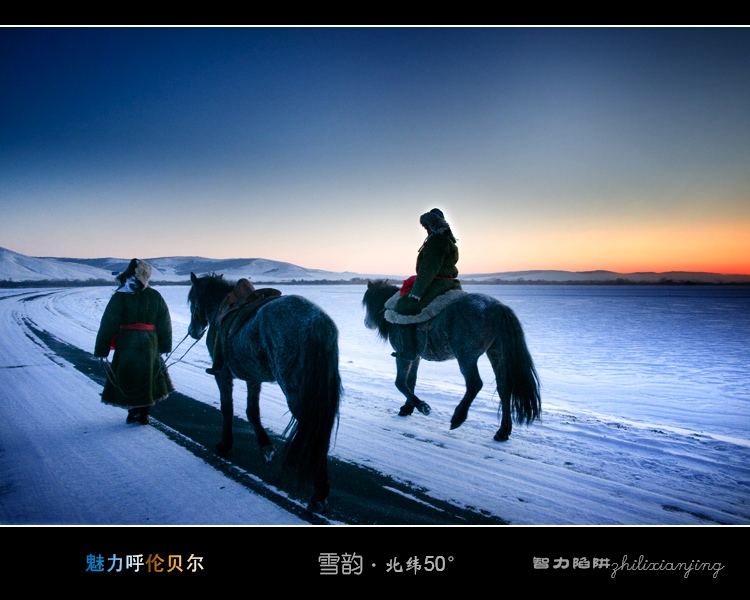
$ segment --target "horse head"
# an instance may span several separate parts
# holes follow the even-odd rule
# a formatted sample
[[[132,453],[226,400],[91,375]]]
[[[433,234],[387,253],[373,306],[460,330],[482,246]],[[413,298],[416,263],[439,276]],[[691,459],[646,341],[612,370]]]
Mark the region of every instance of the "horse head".
[[[223,279],[223,275],[209,274],[198,277],[191,271],[191,289],[188,295],[188,301],[191,313],[191,320],[188,330],[189,335],[195,339],[200,339],[205,332],[216,313],[221,302],[232,286]]]
[[[198,277],[192,271],[190,275],[191,281],[191,288],[188,297],[188,302],[190,307],[191,319],[188,329],[188,334],[195,339],[199,339],[203,336],[208,325],[208,321],[204,305],[200,300],[200,295],[201,283]]]

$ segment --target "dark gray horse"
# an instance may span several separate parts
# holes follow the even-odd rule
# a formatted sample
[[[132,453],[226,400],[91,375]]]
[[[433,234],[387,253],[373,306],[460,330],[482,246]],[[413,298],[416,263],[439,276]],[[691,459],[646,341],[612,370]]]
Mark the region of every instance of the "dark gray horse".
[[[495,374],[502,412],[501,426],[493,438],[498,441],[507,441],[512,430],[511,413],[518,423],[531,423],[541,414],[541,402],[538,376],[527,348],[522,327],[513,311],[494,298],[483,294],[467,294],[451,304],[440,314],[428,321],[417,326],[417,338],[418,358],[413,361],[397,358],[397,376],[395,385],[406,397],[406,402],[400,409],[400,416],[408,416],[416,409],[426,415],[431,411],[429,406],[414,394],[420,357],[430,361],[457,359],[466,383],[466,393],[455,410],[451,420],[451,429],[457,428],[466,420],[470,406],[483,385],[477,366],[478,358],[486,352]],[[397,353],[401,351],[402,345],[399,327],[385,320],[384,303],[400,289],[380,280],[369,283],[362,303],[366,310],[365,326],[377,330],[382,339],[389,341]]]
[[[283,468],[303,483],[312,482],[314,487],[310,510],[321,510],[325,505],[330,488],[328,476],[327,457],[333,425],[337,419],[341,388],[338,366],[338,331],[333,321],[321,308],[302,297],[292,295],[281,297],[261,306],[257,313],[226,341],[223,347],[225,365],[216,378],[220,393],[223,428],[222,438],[216,449],[220,455],[226,455],[233,446],[232,422],[233,418],[233,377],[247,382],[247,418],[254,428],[264,459],[270,462],[276,452],[260,420],[259,399],[262,382],[277,382],[286,397],[292,418],[284,433],[290,433]],[[207,345],[213,357],[217,330],[215,320],[220,304],[235,285],[212,273],[199,278],[191,272],[192,285],[188,298],[192,315],[188,332],[195,339],[200,339],[208,326]]]

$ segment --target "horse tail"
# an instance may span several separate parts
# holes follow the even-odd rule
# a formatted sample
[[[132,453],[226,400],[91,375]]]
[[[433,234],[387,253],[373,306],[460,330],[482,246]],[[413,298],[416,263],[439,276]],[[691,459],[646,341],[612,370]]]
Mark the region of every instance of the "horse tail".
[[[541,417],[541,399],[539,378],[526,344],[524,332],[520,322],[512,309],[500,303],[497,309],[498,314],[496,319],[503,360],[498,361],[503,365],[500,369],[496,369],[496,376],[498,380],[498,388],[502,392],[509,393],[511,398],[511,410],[518,424],[530,424],[535,420]]]
[[[327,495],[328,483],[327,458],[333,426],[337,420],[342,387],[339,371],[338,332],[334,323],[326,315],[323,320],[319,320],[310,327],[305,345],[298,390],[292,418],[284,433],[289,435],[283,467],[285,473],[292,476],[301,484],[314,483],[319,500],[323,501]]]

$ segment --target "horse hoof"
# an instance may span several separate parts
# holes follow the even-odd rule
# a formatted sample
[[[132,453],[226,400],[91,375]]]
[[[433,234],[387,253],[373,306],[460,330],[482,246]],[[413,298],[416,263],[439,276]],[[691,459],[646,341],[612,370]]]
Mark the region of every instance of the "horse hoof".
[[[429,415],[431,412],[431,407],[426,403],[424,402],[418,406],[417,410],[424,415]]]
[[[327,510],[328,504],[327,500],[318,500],[313,497],[307,507],[310,512],[317,513],[323,513]]]
[[[231,449],[231,447],[227,447],[226,445],[221,442],[217,444],[216,445],[216,451],[219,456],[224,457],[228,455]]]
[[[402,417],[410,416],[413,412],[413,407],[411,406],[402,406],[399,411],[398,415]]]
[[[452,430],[456,429],[462,425],[463,421],[461,422],[457,422],[451,421],[450,430]]]
[[[507,441],[509,438],[509,434],[499,431],[494,435],[494,440],[497,441]]]
[[[272,446],[266,446],[261,449],[261,453],[264,461],[268,463],[272,462],[275,456],[276,452],[275,447],[271,445]]]

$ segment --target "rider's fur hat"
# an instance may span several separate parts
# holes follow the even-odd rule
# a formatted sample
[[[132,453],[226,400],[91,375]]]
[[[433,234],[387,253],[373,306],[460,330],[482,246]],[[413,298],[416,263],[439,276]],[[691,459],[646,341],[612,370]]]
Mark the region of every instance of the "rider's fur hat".
[[[152,273],[152,267],[147,262],[133,257],[128,266],[123,272],[116,276],[116,280],[122,285],[131,277],[135,276],[136,280],[141,284],[142,288],[147,287]]]
[[[436,233],[443,234],[450,231],[450,225],[445,221],[444,215],[440,209],[436,208],[420,216],[420,224],[432,233]]]

